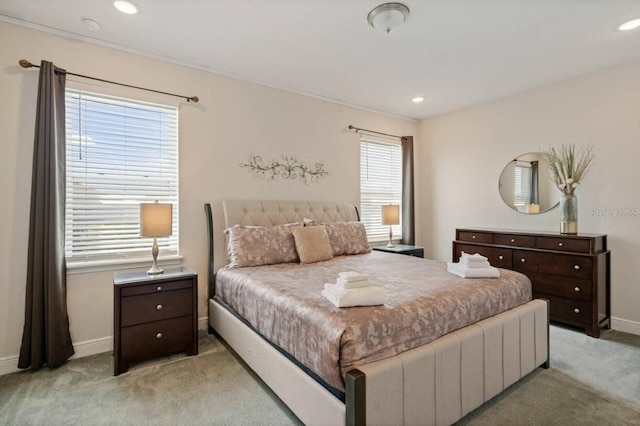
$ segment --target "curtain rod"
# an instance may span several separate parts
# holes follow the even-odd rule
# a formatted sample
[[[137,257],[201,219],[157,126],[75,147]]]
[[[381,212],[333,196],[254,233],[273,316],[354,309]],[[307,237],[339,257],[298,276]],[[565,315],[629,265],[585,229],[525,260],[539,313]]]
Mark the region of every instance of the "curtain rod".
[[[186,99],[189,102],[198,103],[199,99],[197,96],[185,96],[141,87],[117,82],[112,81],[94,77],[84,75],[65,71],[69,75],[98,81],[117,85],[141,90],[162,94]],[[33,64],[29,61],[24,59],[19,60],[19,65],[23,68],[28,68],[32,67],[39,68],[41,66]]]
[[[366,129],[362,128],[359,128],[349,124],[348,129],[353,130],[357,133],[360,131],[364,131],[370,133],[382,135],[395,138],[402,139],[404,138],[401,136],[384,133]]]

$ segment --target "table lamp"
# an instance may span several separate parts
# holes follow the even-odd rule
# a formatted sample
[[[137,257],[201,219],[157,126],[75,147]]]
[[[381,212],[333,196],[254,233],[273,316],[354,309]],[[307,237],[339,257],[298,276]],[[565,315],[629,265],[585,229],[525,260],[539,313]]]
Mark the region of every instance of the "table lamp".
[[[392,242],[393,233],[392,229],[392,225],[396,225],[399,224],[399,205],[382,205],[382,225],[389,225],[389,242],[386,247],[392,248],[396,246]]]
[[[146,273],[150,275],[163,274],[163,270],[158,267],[157,262],[158,251],[157,237],[166,237],[172,235],[172,204],[159,203],[156,199],[155,203],[140,203],[140,235],[146,237],[153,237],[153,244],[152,248],[153,264],[151,268]]]

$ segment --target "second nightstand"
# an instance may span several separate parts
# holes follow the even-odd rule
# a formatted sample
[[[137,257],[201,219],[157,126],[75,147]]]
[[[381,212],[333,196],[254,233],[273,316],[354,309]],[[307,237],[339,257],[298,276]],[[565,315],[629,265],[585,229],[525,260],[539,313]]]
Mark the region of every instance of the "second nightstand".
[[[137,361],[155,356],[185,350],[189,356],[198,354],[197,325],[197,274],[189,268],[182,267],[175,269],[170,269],[159,275],[149,275],[145,272],[119,273],[114,275],[114,376],[128,371],[129,361]]]
[[[424,248],[419,246],[407,245],[398,244],[394,247],[380,246],[373,247],[372,249],[378,251],[382,251],[392,253],[408,255],[416,257],[424,258]]]

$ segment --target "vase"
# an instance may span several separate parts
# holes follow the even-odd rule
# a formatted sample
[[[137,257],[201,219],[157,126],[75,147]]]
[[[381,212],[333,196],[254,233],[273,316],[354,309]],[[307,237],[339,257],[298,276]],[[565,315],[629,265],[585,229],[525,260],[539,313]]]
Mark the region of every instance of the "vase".
[[[560,199],[560,208],[561,212],[560,223],[560,234],[578,234],[578,207],[577,196],[574,194],[563,194]]]

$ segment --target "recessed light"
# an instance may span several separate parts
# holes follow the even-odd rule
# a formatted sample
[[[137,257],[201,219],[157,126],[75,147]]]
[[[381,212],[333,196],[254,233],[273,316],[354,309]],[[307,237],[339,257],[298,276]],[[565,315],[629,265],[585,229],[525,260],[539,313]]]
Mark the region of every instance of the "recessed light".
[[[419,97],[415,97],[411,99],[412,101],[412,102],[416,103],[420,103],[424,101],[424,97],[418,96]]]
[[[620,25],[618,28],[621,31],[626,31],[634,29],[640,27],[640,18],[638,18],[626,22]]]
[[[88,18],[82,18],[81,23],[88,29],[93,30],[95,31],[100,29],[100,23],[95,20]]]
[[[139,8],[134,3],[127,1],[122,0],[118,0],[113,2],[113,4],[116,9],[123,13],[132,15],[138,13]]]

